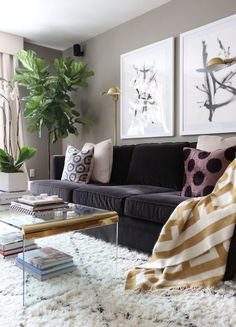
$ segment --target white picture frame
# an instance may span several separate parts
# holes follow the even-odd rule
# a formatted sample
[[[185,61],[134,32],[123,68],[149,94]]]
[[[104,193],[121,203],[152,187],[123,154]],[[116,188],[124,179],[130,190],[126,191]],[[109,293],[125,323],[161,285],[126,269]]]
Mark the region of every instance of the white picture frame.
[[[120,133],[121,139],[145,138],[158,137],[173,136],[173,124],[174,86],[174,37],[166,39],[135,50],[124,54],[120,58],[121,80],[120,117]]]
[[[222,67],[209,72],[209,67],[207,64],[212,58],[219,57],[223,59],[231,57],[236,57],[236,43],[235,39],[236,19],[236,14],[228,17],[189,31],[180,35],[180,135],[212,134],[236,132],[236,64],[228,65],[223,65]]]

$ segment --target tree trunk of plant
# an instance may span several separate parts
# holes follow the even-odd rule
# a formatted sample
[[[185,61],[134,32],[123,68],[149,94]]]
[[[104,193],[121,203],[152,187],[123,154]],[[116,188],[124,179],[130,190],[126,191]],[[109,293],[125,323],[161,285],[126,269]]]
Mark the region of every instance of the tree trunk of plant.
[[[51,162],[51,133],[49,130],[48,135],[48,142],[47,146],[48,156],[48,178],[50,178],[50,174]]]

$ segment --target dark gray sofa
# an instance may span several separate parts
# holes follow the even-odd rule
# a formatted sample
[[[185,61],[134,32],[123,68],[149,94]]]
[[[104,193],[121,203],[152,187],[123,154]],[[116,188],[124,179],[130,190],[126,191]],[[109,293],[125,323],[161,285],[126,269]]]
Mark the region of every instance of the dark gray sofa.
[[[111,179],[109,184],[101,184],[97,183],[81,184],[64,181],[60,180],[64,164],[64,156],[52,156],[51,173],[51,179],[35,181],[31,183],[31,192],[36,195],[42,193],[57,194],[66,201],[94,207],[117,211],[120,217],[119,224],[119,244],[145,252],[151,253],[154,245],[163,226],[177,205],[187,198],[179,196],[182,188],[184,169],[183,147],[195,147],[197,144],[186,142],[154,144],[155,143],[133,145],[115,146],[113,153],[113,165]],[[236,269],[236,261],[233,257],[233,253],[236,249],[235,236],[231,244],[225,279],[232,278]],[[110,241],[113,233],[105,232],[101,229],[89,232],[95,236]]]

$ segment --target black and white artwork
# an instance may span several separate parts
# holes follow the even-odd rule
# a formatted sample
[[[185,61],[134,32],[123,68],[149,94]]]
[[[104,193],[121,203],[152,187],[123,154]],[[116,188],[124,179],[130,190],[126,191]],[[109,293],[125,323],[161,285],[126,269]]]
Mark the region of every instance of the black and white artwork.
[[[165,40],[152,44],[125,54],[121,55],[121,138],[139,138],[154,137],[169,136],[173,135],[173,37]]]
[[[223,19],[180,35],[181,62],[181,101],[180,105],[181,113],[181,135],[221,133],[236,132],[236,62],[233,60],[236,56],[236,43],[235,39],[236,15]],[[217,58],[219,64],[210,66],[209,64],[213,58]]]

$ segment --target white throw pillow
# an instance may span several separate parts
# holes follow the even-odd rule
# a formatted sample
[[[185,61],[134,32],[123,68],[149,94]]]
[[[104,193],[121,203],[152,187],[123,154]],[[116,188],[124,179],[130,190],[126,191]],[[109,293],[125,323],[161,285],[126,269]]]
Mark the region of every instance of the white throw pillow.
[[[213,152],[212,151],[224,149],[236,145],[236,137],[231,137],[223,139],[223,138],[219,136],[209,135],[202,135],[198,137],[197,148],[197,149],[209,152]]]
[[[93,163],[94,161],[93,159],[94,149],[95,148],[91,147],[87,149],[82,149],[81,151],[70,145],[69,144],[66,151],[64,167],[62,175],[61,180],[67,180],[72,182],[76,182],[87,183],[89,182],[93,167]]]
[[[96,144],[90,143],[86,143],[83,148],[83,150],[87,149],[91,147],[94,147],[94,162],[92,174],[90,180],[95,182],[108,183],[110,180],[112,168],[113,158],[113,148],[111,139],[109,139]]]

